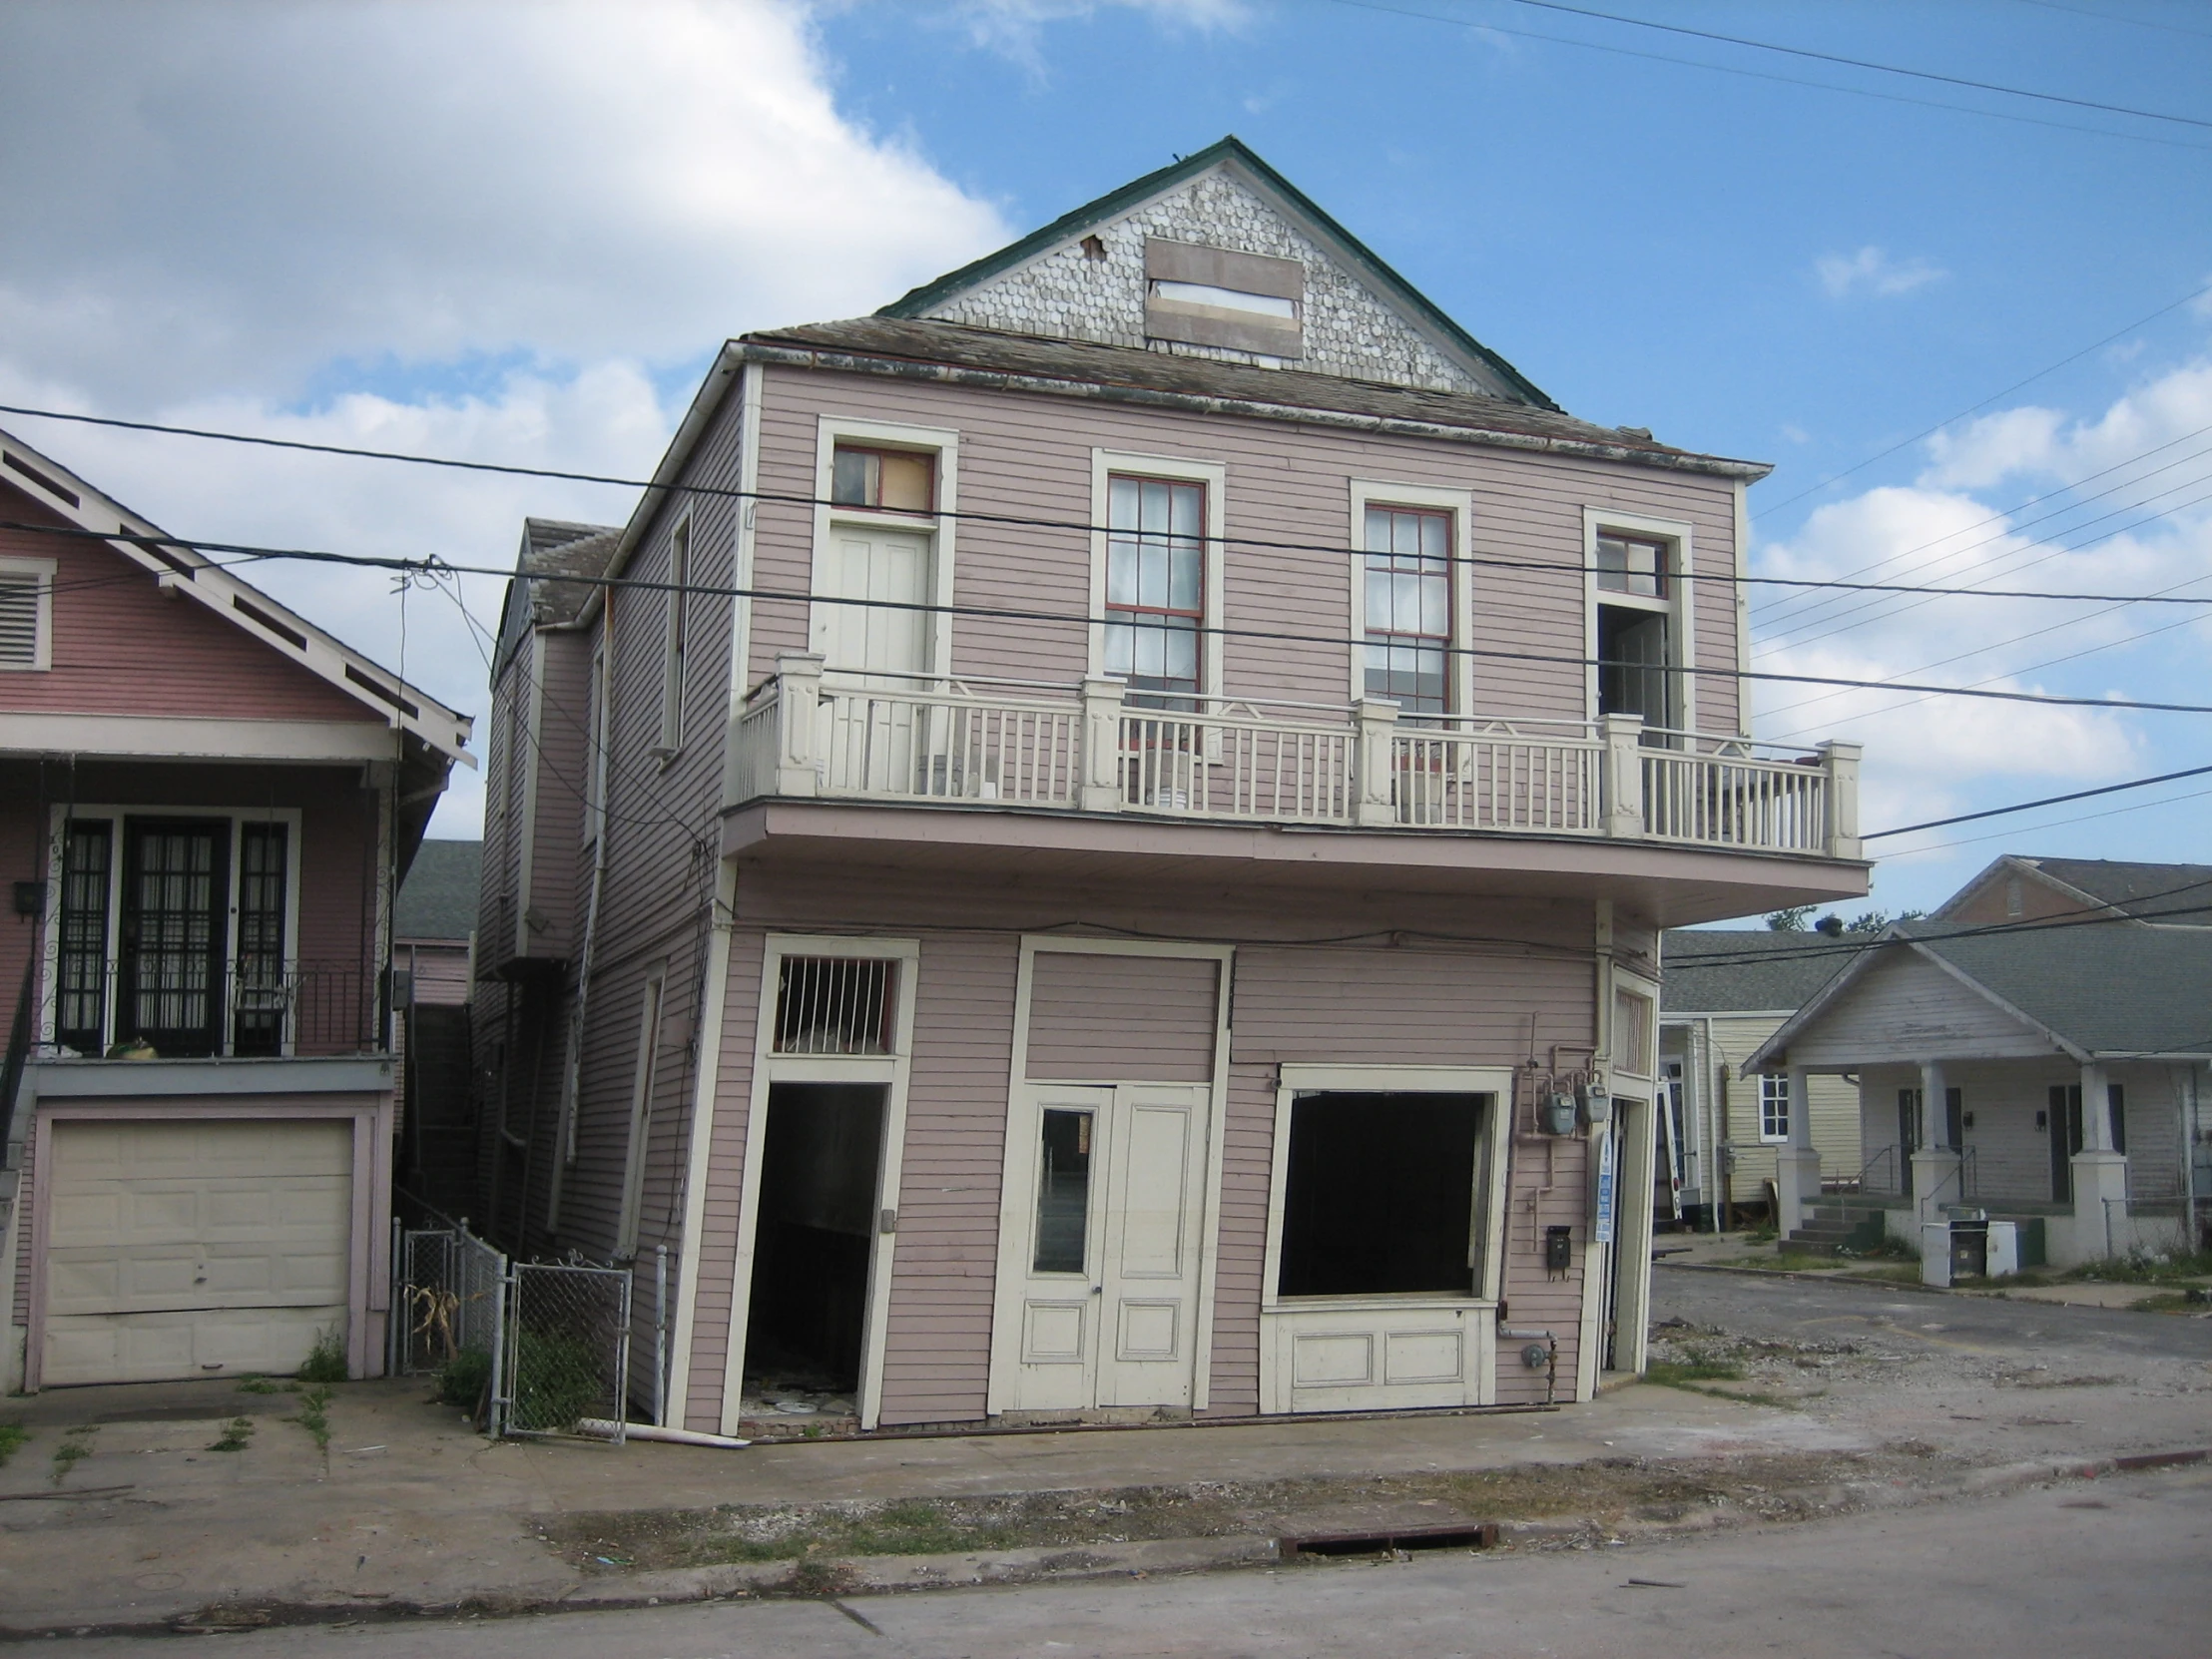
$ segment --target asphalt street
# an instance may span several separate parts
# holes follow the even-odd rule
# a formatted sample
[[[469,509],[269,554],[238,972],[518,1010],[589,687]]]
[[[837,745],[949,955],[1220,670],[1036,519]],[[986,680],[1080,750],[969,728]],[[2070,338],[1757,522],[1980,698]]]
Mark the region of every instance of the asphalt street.
[[[2116,1652],[2138,1659],[2197,1659],[2212,1621],[2212,1473],[2195,1469],[2056,1484],[2000,1497],[1746,1531],[1698,1540],[1573,1551],[1421,1554],[1403,1562],[1341,1561],[1199,1576],[817,1600],[755,1602],[499,1620],[280,1630],[218,1638],[228,1659],[1099,1659],[1145,1656],[1319,1656],[1635,1659],[1676,1652],[1817,1659],[1942,1659],[1994,1653],[2024,1659]],[[74,1659],[149,1659],[178,1651],[174,1637],[69,1643]]]
[[[2122,1356],[2212,1360],[2212,1319],[2148,1315],[2128,1311],[1963,1295],[1934,1295],[1900,1287],[1765,1277],[1670,1267],[1662,1261],[1653,1272],[1652,1319],[1721,1327],[1744,1337],[1789,1341],[1835,1336],[1849,1325],[1908,1334],[1931,1327],[1996,1350],[2043,1351],[2055,1345]]]

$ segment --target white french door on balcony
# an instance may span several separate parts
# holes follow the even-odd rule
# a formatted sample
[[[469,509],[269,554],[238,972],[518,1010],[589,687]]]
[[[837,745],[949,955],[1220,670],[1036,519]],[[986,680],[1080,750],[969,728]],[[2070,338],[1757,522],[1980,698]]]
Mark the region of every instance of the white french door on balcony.
[[[860,688],[907,692],[923,691],[930,664],[931,614],[916,608],[931,603],[933,584],[932,538],[927,535],[846,524],[830,525],[825,567],[818,575],[811,644],[834,679],[823,691],[824,752],[829,782],[835,788],[905,794],[916,788],[917,735],[911,705],[869,699]]]

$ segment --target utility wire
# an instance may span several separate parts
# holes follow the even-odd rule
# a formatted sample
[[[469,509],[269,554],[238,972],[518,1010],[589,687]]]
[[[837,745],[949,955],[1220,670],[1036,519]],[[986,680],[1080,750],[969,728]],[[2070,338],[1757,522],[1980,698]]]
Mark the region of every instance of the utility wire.
[[[2082,125],[2004,110],[1844,85],[1735,65],[1717,63],[1459,16],[1449,16],[1374,0],[1335,0],[1340,5],[1492,34],[1563,45],[1577,49],[1869,99],[2100,137],[2192,150],[2209,148],[2181,138]]]
[[[2111,344],[2139,328],[2212,293],[2212,283],[2207,283],[2063,358],[1894,444],[1780,502],[1763,504],[1762,511],[1771,515],[1928,438],[1959,420]]]
[[[1508,0],[1512,5],[1605,21],[1638,28],[1903,77],[2078,108],[2212,130],[2212,120],[2078,98],[1878,62],[1837,54],[1591,9],[1554,0]]]
[[[0,404],[0,413],[264,447],[661,492],[810,508],[850,506],[817,496],[689,482],[674,484],[595,473],[428,456]],[[1669,578],[1723,586],[1765,586],[1895,594],[2044,600],[2093,603],[2160,603],[2212,605],[2212,597],[2161,599],[2155,596],[1941,587],[1685,570]],[[1138,532],[1088,522],[966,509],[935,509],[912,517],[992,524],[1011,528],[1060,530],[1092,535],[1135,536]],[[1212,546],[1257,548],[1264,551],[1317,553],[1354,559],[1389,556],[1381,550],[1349,547],[1333,542],[1309,542],[1227,534],[1186,537]],[[1575,576],[1591,575],[1597,567],[1572,563],[1453,554],[1445,562],[1457,566]],[[119,537],[207,549],[226,545],[160,537]],[[524,573],[509,569],[486,571],[471,566],[473,572],[509,577]],[[260,556],[270,550],[242,548]]]
[[[1861,837],[1868,840],[1982,820],[2144,788],[2167,782],[2212,774],[2212,764],[2106,786],[1872,832]]]
[[[458,565],[439,559],[436,567],[455,572],[620,589],[629,588],[809,605],[821,604],[986,620],[1051,623],[1085,627],[1112,625],[1116,618],[1075,613],[827,595],[802,590],[663,582],[642,578],[553,573],[539,575],[500,568]],[[1846,687],[2052,706],[2212,715],[2212,705],[2062,696],[1865,679],[1671,664],[1659,672],[1682,677]],[[259,560],[283,560],[404,571],[429,570],[430,560],[194,540],[166,535],[138,535],[0,522],[0,528],[116,543],[243,554]],[[1650,667],[1611,659],[1450,646],[1436,648],[1443,654],[1468,659],[1575,667]],[[1204,624],[1190,631],[1201,635],[1282,643],[1365,648],[1367,638]]]

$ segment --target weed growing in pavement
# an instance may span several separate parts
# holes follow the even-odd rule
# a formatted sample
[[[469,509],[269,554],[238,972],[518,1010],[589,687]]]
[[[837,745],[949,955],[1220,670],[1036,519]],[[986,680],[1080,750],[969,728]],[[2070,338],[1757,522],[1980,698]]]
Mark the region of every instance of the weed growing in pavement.
[[[2182,1290],[2155,1294],[2135,1301],[2128,1306],[2133,1311],[2150,1313],[2193,1314],[2203,1312],[2212,1301],[2212,1294],[2194,1286]]]
[[[329,1383],[346,1382],[349,1376],[344,1340],[334,1326],[319,1333],[306,1359],[295,1374],[298,1381],[304,1383]]]
[[[19,1420],[0,1421],[0,1466],[5,1466],[15,1450],[29,1438],[29,1432]]]
[[[255,1394],[274,1394],[284,1390],[284,1385],[258,1375],[250,1375],[241,1379],[237,1385],[238,1391]]]
[[[1670,1386],[1701,1381],[1740,1381],[1745,1376],[1741,1366],[1716,1357],[1706,1351],[1690,1350],[1682,1361],[1654,1360],[1648,1363],[1644,1381]]]
[[[92,1452],[91,1437],[99,1432],[98,1424],[85,1424],[69,1429],[53,1454],[52,1484],[59,1487],[74,1465]]]
[[[315,1384],[301,1390],[299,1398],[300,1408],[297,1414],[287,1420],[299,1423],[316,1441],[318,1448],[326,1450],[331,1435],[326,1413],[326,1406],[331,1396],[329,1386],[322,1384]]]
[[[2058,1279],[2091,1282],[2140,1284],[2165,1284],[2212,1276],[2212,1251],[2157,1254],[2136,1251],[2125,1256],[2087,1263],[2058,1275]]]
[[[210,1443],[206,1449],[215,1452],[228,1452],[242,1450],[248,1445],[256,1427],[250,1418],[242,1416],[232,1418],[218,1439]]]
[[[438,1401],[473,1412],[479,1407],[490,1380],[492,1363],[490,1354],[481,1348],[462,1349],[438,1368],[432,1378]]]

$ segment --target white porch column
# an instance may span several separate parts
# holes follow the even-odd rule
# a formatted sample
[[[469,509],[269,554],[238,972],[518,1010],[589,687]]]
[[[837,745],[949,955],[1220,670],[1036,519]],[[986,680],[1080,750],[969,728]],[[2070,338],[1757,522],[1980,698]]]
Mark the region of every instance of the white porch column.
[[[2081,1067],[2083,1147],[2071,1160],[2075,1247],[2078,1261],[2100,1260],[2115,1255],[2124,1221],[2127,1178],[2127,1158],[2114,1149],[2111,1131],[2106,1067],[2092,1062]],[[2051,1133],[2064,1134],[2063,1124],[2052,1124]]]
[[[789,798],[812,798],[819,794],[817,735],[825,658],[807,654],[788,654],[778,657],[777,761],[775,771],[775,794]]]
[[[1921,1064],[1923,1145],[1912,1154],[1914,1189],[1920,1222],[1942,1221],[1944,1206],[1965,1203],[1959,1180],[1960,1160],[1958,1149],[1949,1145],[1945,1074],[1939,1061]]]
[[[1636,838],[1644,835],[1644,799],[1640,716],[1606,715],[1600,719],[1605,748],[1601,781],[1604,833],[1609,837]]]
[[[1079,802],[1082,811],[1092,813],[1117,813],[1124,805],[1124,783],[1121,771],[1121,717],[1126,686],[1121,680],[1103,677],[1085,678],[1082,687],[1081,780]]]
[[[1859,822],[1858,800],[1862,745],[1831,740],[1818,745],[1828,777],[1828,816],[1827,836],[1828,856],[1839,859],[1860,859],[1864,854]]]
[[[1355,772],[1359,793],[1355,806],[1355,822],[1362,827],[1389,827],[1401,822],[1393,794],[1394,731],[1401,707],[1394,701],[1367,698],[1356,703],[1357,741]]]
[[[1789,1142],[1777,1152],[1778,1233],[1783,1242],[1807,1223],[1821,1196],[1821,1158],[1813,1143],[1811,1130],[1809,1072],[1803,1067],[1789,1069]]]

